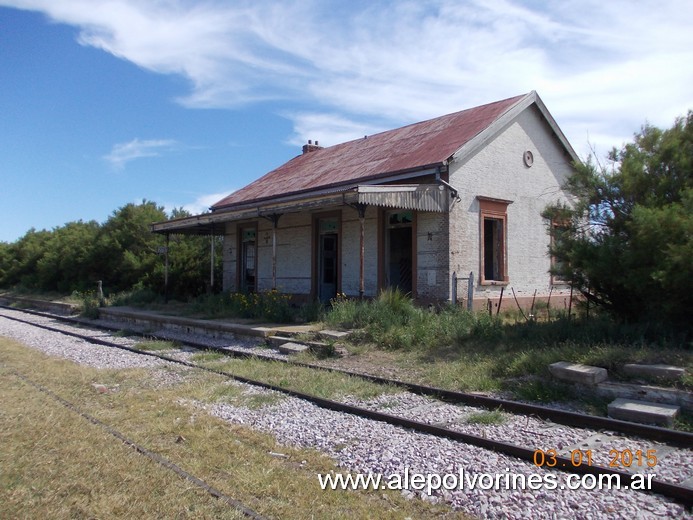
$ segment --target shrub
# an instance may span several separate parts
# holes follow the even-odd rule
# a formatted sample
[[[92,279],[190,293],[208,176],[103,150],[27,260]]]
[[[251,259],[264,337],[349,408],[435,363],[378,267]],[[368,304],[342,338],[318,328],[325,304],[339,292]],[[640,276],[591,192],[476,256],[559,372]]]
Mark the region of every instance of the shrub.
[[[128,291],[123,291],[115,294],[109,298],[109,304],[115,306],[131,306],[140,307],[161,300],[161,296],[154,291],[152,289],[140,286],[135,286],[134,288]]]
[[[99,309],[100,303],[96,291],[85,291],[81,292],[75,291],[72,296],[76,299],[80,301],[81,309],[81,316],[91,319],[99,319]]]
[[[300,319],[305,322],[314,322],[321,321],[324,316],[325,308],[320,300],[315,300],[311,302],[306,304],[302,305],[298,314]]]
[[[285,323],[294,321],[297,313],[290,305],[290,296],[275,290],[271,290],[266,292],[245,294],[229,292],[217,295],[205,295],[197,298],[189,305],[192,313],[201,314],[209,318],[231,317],[253,319],[261,319],[274,322]]]

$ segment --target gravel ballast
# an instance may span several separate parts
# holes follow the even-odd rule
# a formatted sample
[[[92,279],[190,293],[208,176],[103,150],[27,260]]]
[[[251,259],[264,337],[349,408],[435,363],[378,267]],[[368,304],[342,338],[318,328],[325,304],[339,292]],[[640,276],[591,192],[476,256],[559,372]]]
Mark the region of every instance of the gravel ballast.
[[[386,479],[389,475],[409,473],[447,475],[464,471],[468,476],[481,475],[533,474],[546,475],[545,470],[507,456],[460,443],[414,432],[390,425],[324,409],[298,399],[281,395],[275,403],[255,410],[223,403],[201,404],[212,414],[232,423],[245,425],[272,434],[286,445],[318,449],[334,457],[341,471],[381,473]],[[693,518],[682,506],[662,497],[629,490],[583,490],[560,489],[568,473],[554,472],[559,485],[558,489],[465,489],[435,492],[431,498],[421,492],[405,491],[406,496],[445,501],[455,508],[485,518],[628,518]],[[464,422],[466,417],[478,409],[435,402],[429,398],[402,393],[386,395],[367,401],[345,398],[349,402],[388,413],[402,415],[525,446],[539,442],[546,449],[569,448],[595,432],[547,424],[537,419],[507,415],[501,424],[481,425]],[[10,337],[38,350],[96,368],[158,368],[171,364],[158,359],[98,345],[5,319],[0,319],[0,335]],[[659,480],[680,478],[680,470],[693,466],[691,450],[677,450],[662,459],[653,471]],[[32,317],[17,312],[17,317],[47,324],[56,328],[71,327],[46,318]],[[623,449],[642,449],[632,440],[614,437],[613,445]],[[137,341],[132,338],[115,338],[109,335],[108,340],[131,346]],[[250,393],[274,393],[238,383],[229,383],[240,386]],[[100,337],[107,336],[101,331],[91,331]],[[15,312],[2,310],[2,314]]]

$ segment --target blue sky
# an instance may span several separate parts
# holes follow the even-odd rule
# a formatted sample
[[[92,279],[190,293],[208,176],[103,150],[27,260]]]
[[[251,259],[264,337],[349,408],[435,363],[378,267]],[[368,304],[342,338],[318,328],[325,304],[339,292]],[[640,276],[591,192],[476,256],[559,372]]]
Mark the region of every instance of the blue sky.
[[[447,1],[280,1],[0,0],[0,241],[15,241],[31,227],[48,230],[73,220],[105,220],[117,207],[147,198],[170,209],[182,206],[196,213],[301,152],[299,147],[309,139],[328,145],[527,92],[536,89],[578,153],[585,158],[592,144],[601,155],[629,140],[645,121],[665,128],[693,105],[693,1],[513,1],[509,0]]]

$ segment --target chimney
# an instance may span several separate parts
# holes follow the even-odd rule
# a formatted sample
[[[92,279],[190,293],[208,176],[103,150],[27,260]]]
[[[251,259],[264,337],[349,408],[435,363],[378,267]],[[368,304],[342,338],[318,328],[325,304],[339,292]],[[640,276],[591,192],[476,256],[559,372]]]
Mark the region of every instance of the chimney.
[[[321,149],[322,149],[322,147],[318,145],[317,139],[313,145],[312,140],[308,140],[308,144],[304,145],[302,149],[303,153],[304,154],[315,151]]]

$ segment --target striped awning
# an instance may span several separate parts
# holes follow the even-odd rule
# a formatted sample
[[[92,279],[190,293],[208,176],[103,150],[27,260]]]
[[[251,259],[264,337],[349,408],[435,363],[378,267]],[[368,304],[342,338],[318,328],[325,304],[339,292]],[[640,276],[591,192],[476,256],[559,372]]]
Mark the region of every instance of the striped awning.
[[[414,185],[360,185],[356,188],[359,203],[376,206],[435,212],[449,212],[453,199],[450,191],[443,184],[416,184]]]

